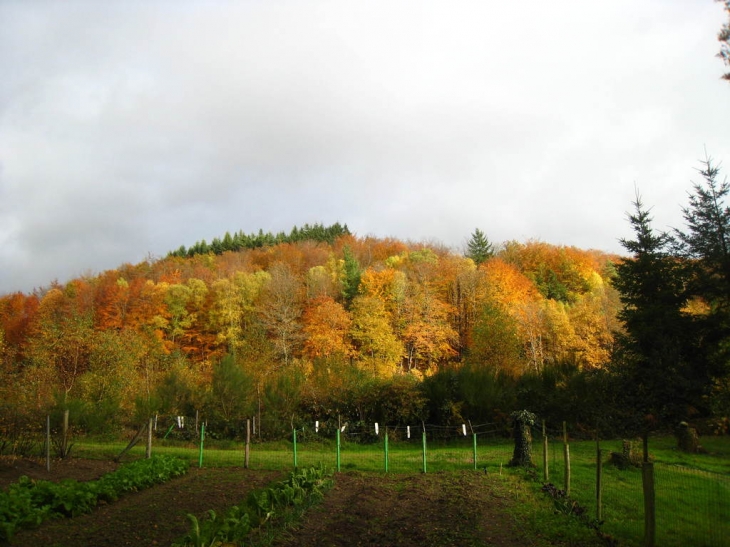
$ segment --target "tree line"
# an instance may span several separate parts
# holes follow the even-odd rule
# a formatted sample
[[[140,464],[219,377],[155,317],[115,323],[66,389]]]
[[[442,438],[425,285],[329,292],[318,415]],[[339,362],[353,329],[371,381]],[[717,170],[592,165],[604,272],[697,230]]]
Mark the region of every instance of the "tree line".
[[[308,229],[296,229],[296,239],[219,252],[177,253],[58,284],[28,294],[17,293],[0,296],[0,400],[3,432],[55,409],[74,408],[79,427],[95,434],[145,422],[152,414],[202,415],[220,435],[236,435],[245,417],[256,415],[266,435],[281,435],[299,423],[337,418],[350,423],[455,424],[481,420],[509,425],[509,413],[523,407],[555,422],[565,420],[588,429],[603,428],[604,434],[643,433],[688,419],[725,432],[730,408],[727,362],[729,282],[727,184],[718,180],[718,170],[707,160],[684,212],[687,229],[657,234],[639,195],[629,219],[636,237],[622,242],[629,257],[535,241],[493,243],[477,228],[461,253],[439,245],[352,235],[345,227],[332,239],[300,236]]]
[[[351,234],[348,227],[338,223],[328,226],[316,223],[312,225],[306,224],[301,227],[294,226],[289,234],[282,232],[275,234],[261,230],[257,233],[246,234],[242,231],[236,232],[232,235],[227,231],[222,238],[216,237],[208,244],[204,239],[197,242],[188,248],[182,245],[176,250],[168,252],[168,256],[189,257],[210,253],[218,255],[228,251],[238,251],[244,249],[252,249],[271,246],[282,243],[292,243],[309,240],[333,244],[338,237]]]

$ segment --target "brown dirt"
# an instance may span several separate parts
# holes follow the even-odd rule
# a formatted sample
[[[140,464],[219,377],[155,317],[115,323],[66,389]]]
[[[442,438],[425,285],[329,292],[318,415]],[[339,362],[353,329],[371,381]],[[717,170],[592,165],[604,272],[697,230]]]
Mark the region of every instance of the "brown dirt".
[[[312,509],[301,527],[289,533],[289,538],[278,543],[277,547],[320,546],[399,546],[403,547],[452,546],[489,546],[512,547],[532,545],[507,511],[511,500],[498,476],[473,473],[449,472],[445,473],[402,475],[373,475],[346,473],[337,476],[335,485],[322,504]]]
[[[83,481],[93,480],[118,468],[119,464],[111,461],[76,459],[56,460],[51,461],[51,470],[47,472],[45,460],[39,460],[1,456],[0,461],[0,489],[6,489],[9,484],[18,480],[18,478],[25,475],[33,479],[55,481],[68,478]]]
[[[284,532],[276,547],[399,546],[403,547],[472,546],[516,547],[521,546],[570,545],[562,542],[549,543],[521,525],[511,510],[521,501],[512,483],[499,475],[463,472],[397,475],[348,472],[336,475],[335,484],[322,503],[312,508],[298,528]],[[150,489],[126,495],[115,503],[98,507],[93,513],[74,518],[46,522],[38,529],[20,531],[10,544],[14,547],[87,547],[168,546],[188,531],[187,513],[201,516],[210,509],[220,512],[242,501],[249,492],[283,477],[283,473],[246,470],[239,468],[200,469],[191,467],[187,475]],[[68,477],[80,480],[94,479],[116,468],[112,462],[81,460],[54,463],[50,475],[43,464],[26,460],[0,460],[0,485],[4,487],[23,474],[36,478],[55,480]],[[592,540],[572,545],[596,545]]]
[[[125,495],[115,503],[98,507],[94,512],[71,519],[47,521],[37,529],[20,531],[11,542],[12,547],[81,547],[168,546],[188,531],[187,513],[201,516],[210,509],[220,512],[244,500],[251,490],[263,487],[283,476],[279,472],[245,470],[241,468],[228,468],[206,469],[191,468],[186,475],[156,487]],[[0,484],[6,487],[8,483],[24,474],[34,478],[57,480],[64,478],[83,480],[94,479],[117,467],[114,463],[88,460],[72,460],[68,462],[54,462],[50,476],[45,470],[45,466],[26,460],[17,460],[11,465],[0,465]]]

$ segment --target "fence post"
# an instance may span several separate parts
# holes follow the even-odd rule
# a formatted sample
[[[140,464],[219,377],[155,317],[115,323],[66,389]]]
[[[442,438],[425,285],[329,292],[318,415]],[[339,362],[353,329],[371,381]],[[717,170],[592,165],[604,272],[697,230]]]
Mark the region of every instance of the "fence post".
[[[646,547],[654,547],[655,543],[656,522],[655,519],[655,500],[654,477],[654,470],[653,463],[649,462],[643,462],[642,467],[642,478],[644,501],[644,512],[645,530],[644,543]]]
[[[425,428],[422,433],[422,467],[423,473],[427,473],[427,461],[426,452],[427,446],[426,439],[426,435]]]
[[[597,439],[596,464],[596,519],[600,522],[602,519],[602,451],[600,447],[600,441]]]
[[[570,496],[571,479],[570,460],[570,453],[568,441],[567,430],[566,422],[564,420],[563,425],[564,456],[565,464],[565,488],[566,496]]]
[[[50,429],[50,415],[47,415],[46,424],[46,451],[45,449],[46,455],[46,467],[47,471],[50,471],[50,446],[51,442]]]
[[[68,441],[69,419],[69,409],[65,409],[63,417],[62,436],[62,442],[61,457],[64,459],[68,456]]]
[[[341,469],[341,444],[340,431],[339,426],[336,432],[336,467],[338,473]]]
[[[293,429],[293,457],[294,469],[296,470],[298,466],[297,463],[297,434],[296,429]]]
[[[146,450],[146,459],[150,459],[152,454],[152,435],[154,423],[154,419],[150,416],[148,427],[147,443]]]
[[[199,460],[199,467],[202,468],[203,460],[204,439],[205,435],[205,424],[204,422],[201,426],[200,435],[200,439]]]
[[[477,468],[477,437],[476,433],[473,433],[473,456],[474,470],[478,469]]]
[[[244,468],[247,469],[249,468],[250,460],[250,450],[251,428],[251,420],[247,418],[246,423],[246,435],[244,464]]]
[[[386,431],[384,438],[384,467],[385,473],[388,473],[389,464],[388,437],[387,428]]]
[[[543,420],[542,423],[543,450],[543,460],[544,476],[544,480],[547,484],[549,481],[549,464],[548,449],[549,447],[548,442],[548,438],[546,433],[546,429],[545,420]]]

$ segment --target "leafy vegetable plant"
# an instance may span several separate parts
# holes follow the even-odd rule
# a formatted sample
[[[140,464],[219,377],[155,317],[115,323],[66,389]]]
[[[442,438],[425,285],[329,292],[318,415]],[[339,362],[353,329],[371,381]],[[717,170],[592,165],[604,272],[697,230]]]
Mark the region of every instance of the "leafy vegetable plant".
[[[122,494],[146,488],[184,474],[187,470],[188,464],[181,460],[167,456],[156,456],[150,459],[140,460],[126,465],[111,473],[106,474],[97,481],[83,482],[72,480],[62,480],[57,483],[21,477],[17,482],[10,485],[7,491],[0,492],[0,542],[9,541],[17,530],[38,525],[45,520],[52,517],[72,517],[92,511],[99,501],[111,502],[117,500]]]
[[[312,467],[292,472],[286,480],[276,483],[269,488],[251,493],[245,502],[230,508],[223,517],[209,510],[206,518],[200,520],[194,515],[188,515],[191,525],[191,530],[172,547],[219,547],[225,545],[242,545],[245,537],[253,530],[292,507],[296,507],[321,499],[328,488],[332,485],[331,472],[323,467]]]

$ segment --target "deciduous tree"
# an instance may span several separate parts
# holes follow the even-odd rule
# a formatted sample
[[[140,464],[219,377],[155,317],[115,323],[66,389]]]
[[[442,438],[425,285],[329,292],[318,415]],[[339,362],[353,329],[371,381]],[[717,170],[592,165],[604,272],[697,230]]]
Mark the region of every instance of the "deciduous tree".
[[[404,347],[393,331],[391,324],[391,319],[382,300],[369,296],[359,296],[353,301],[351,313],[352,317],[352,323],[351,336],[359,352],[359,363],[364,369],[372,372],[377,375],[390,376],[396,372],[401,359],[404,353]]]
[[[304,354],[311,359],[328,358],[337,355],[344,357],[350,356],[352,352],[352,347],[348,338],[351,325],[351,318],[343,306],[330,297],[322,296],[309,302],[304,312],[303,319],[303,331],[306,338],[304,345]]]
[[[304,286],[300,279],[296,277],[289,267],[283,263],[277,263],[270,270],[271,279],[263,288],[258,308],[262,322],[268,330],[274,346],[277,350],[284,364],[289,364],[295,351],[303,340],[301,333],[301,323],[300,319],[303,311],[303,294]]]

